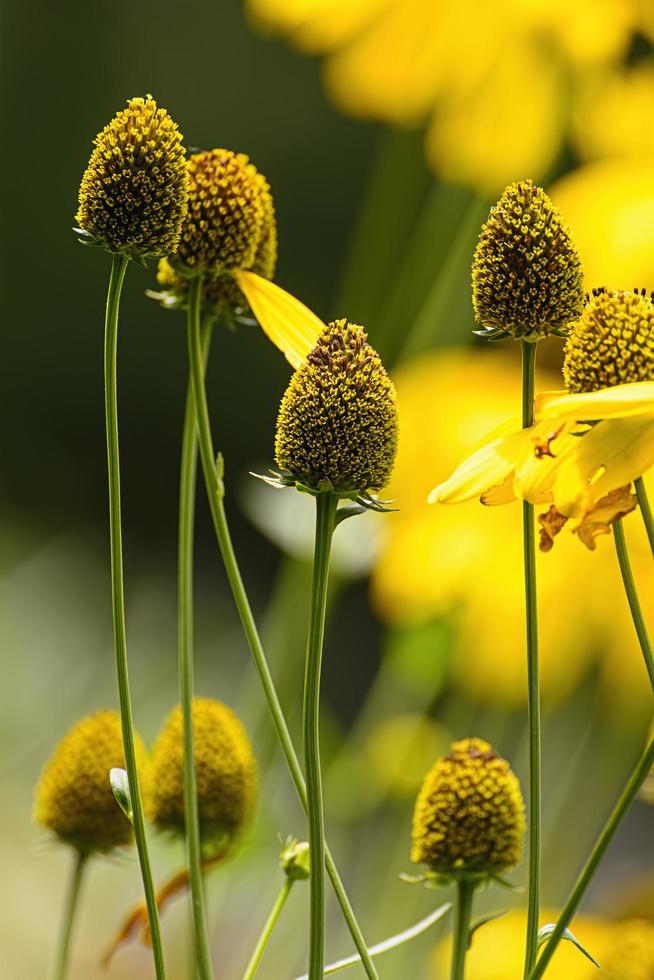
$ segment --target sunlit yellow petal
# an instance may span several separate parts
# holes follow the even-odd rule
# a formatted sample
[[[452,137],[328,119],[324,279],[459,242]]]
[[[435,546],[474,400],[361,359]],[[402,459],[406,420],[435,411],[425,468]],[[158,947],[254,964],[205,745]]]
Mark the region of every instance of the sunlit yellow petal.
[[[654,154],[654,129],[642,123],[647,118],[654,103],[654,61],[649,59],[631,67],[619,69],[608,69],[599,76],[592,74],[582,79],[582,85],[573,116],[574,138],[581,155],[586,159],[597,159],[605,157],[637,155],[645,153]]]
[[[396,0],[319,0],[247,0],[246,9],[255,26],[271,32],[288,34],[299,49],[308,54],[316,54],[328,52],[346,43],[361,30],[366,28],[377,15]]]
[[[236,271],[235,276],[239,285],[260,325],[268,337],[286,357],[295,370],[302,364],[310,350],[314,347],[325,325],[314,313],[299,300],[276,284],[254,273],[246,271]]]
[[[538,419],[550,418],[590,420],[612,418],[619,418],[654,413],[654,382],[637,382],[612,387],[586,393],[545,392],[536,397],[535,411]]]
[[[492,440],[484,445],[465,460],[455,471],[448,480],[434,488],[428,498],[429,503],[459,503],[480,497],[492,488],[501,486],[508,476],[513,474],[517,463],[522,462],[529,454],[533,453],[532,430],[520,430],[507,436]],[[501,495],[485,498],[486,503],[500,499],[505,502]]]
[[[543,431],[543,425],[537,428],[543,435],[541,452],[532,452],[516,469],[514,484],[514,491],[517,497],[525,499],[535,504],[542,504],[552,499],[552,489],[558,470],[569,454],[577,450],[579,436],[573,433],[578,431],[579,427],[574,423],[567,426],[552,426],[552,432]]]

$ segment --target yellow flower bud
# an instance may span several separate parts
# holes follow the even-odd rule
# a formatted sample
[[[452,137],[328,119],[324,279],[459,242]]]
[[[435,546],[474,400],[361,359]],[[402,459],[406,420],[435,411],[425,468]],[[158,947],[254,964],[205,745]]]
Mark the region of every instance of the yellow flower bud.
[[[413,862],[428,864],[431,870],[445,875],[460,872],[500,874],[518,864],[521,858],[525,825],[524,803],[518,780],[507,762],[486,742],[476,737],[453,743],[449,754],[437,761],[426,777],[417,798],[414,813],[411,858]]]
[[[95,147],[82,180],[79,193],[79,208],[76,218],[85,240],[100,244],[109,251],[139,258],[164,256],[175,251],[179,241],[188,199],[186,162],[181,134],[166,110],[158,107],[151,97],[131,99],[94,140]]]
[[[103,710],[79,720],[59,743],[43,770],[35,794],[34,817],[37,823],[52,830],[59,838],[83,851],[107,851],[132,842],[132,827],[114,797],[110,782],[110,769],[125,767],[120,717],[116,711]],[[147,757],[141,741],[136,735],[136,749],[140,775]]]

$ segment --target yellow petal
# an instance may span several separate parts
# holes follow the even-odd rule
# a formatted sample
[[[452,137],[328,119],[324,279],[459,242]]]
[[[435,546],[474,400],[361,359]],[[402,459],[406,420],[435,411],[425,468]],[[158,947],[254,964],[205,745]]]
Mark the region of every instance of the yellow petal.
[[[495,439],[483,446],[466,459],[455,471],[448,480],[434,488],[427,499],[431,503],[459,503],[484,495],[484,503],[506,502],[512,498],[503,493],[496,495],[487,493],[493,488],[499,487],[514,472],[516,465],[522,462],[533,450],[531,430],[520,430],[507,436]]]
[[[295,370],[299,367],[315,344],[325,325],[315,314],[298,299],[274,283],[254,273],[246,271],[236,271],[235,277],[261,327],[269,338],[285,356]]]
[[[610,418],[621,418],[646,414],[654,415],[654,382],[638,382],[611,387],[588,393],[568,394],[561,392],[546,392],[536,397],[536,414],[539,419],[550,418],[592,420]]]
[[[558,470],[569,455],[577,450],[579,439],[579,426],[575,423],[565,423],[558,426],[553,421],[549,423],[551,431],[544,431],[542,422],[534,431],[543,435],[539,441],[537,434],[533,438],[534,452],[517,468],[514,483],[514,489],[517,497],[527,500],[535,504],[541,504],[552,500],[552,489]]]

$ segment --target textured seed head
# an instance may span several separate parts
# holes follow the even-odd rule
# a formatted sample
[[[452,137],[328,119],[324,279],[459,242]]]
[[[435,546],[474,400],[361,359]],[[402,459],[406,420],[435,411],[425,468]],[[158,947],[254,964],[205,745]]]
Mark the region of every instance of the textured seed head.
[[[196,271],[213,278],[231,270],[252,270],[270,279],[274,272],[277,250],[276,226],[273,201],[268,182],[244,154],[238,154],[226,149],[215,149],[192,155],[187,164],[189,179],[189,207],[175,261],[185,275]]]
[[[613,929],[615,938],[610,951],[602,958],[601,973],[608,980],[650,980],[654,975],[654,922],[646,920],[634,919],[615,923]]]
[[[277,466],[294,479],[314,489],[322,489],[326,483],[340,492],[379,490],[389,482],[396,454],[398,422],[395,390],[376,352],[368,343],[363,329],[342,319],[328,325],[304,363],[294,374],[282,399],[278,417],[275,449]]]
[[[567,389],[572,392],[587,392],[630,382],[654,381],[654,304],[649,296],[635,292],[613,292],[598,289],[589,299],[580,318],[574,325],[566,344],[563,372]]]
[[[120,718],[115,711],[104,710],[79,720],[59,743],[43,770],[35,794],[34,817],[37,823],[50,829],[64,841],[84,851],[107,851],[132,842],[132,826],[114,798],[110,783],[110,769],[125,767]],[[147,784],[145,765],[145,749],[137,736],[136,747],[141,781]]]
[[[584,300],[582,267],[578,252],[569,230],[558,211],[544,191],[528,179],[509,186],[493,209],[482,229],[472,265],[473,302],[476,319],[488,332],[505,331],[517,339],[536,340],[554,331],[561,331],[581,313]]]
[[[174,252],[178,245],[188,200],[188,181],[182,137],[167,111],[158,107],[151,97],[130,99],[125,109],[118,113],[94,140],[95,147],[82,180],[79,193],[79,207],[76,218],[79,227],[109,251],[135,257],[160,257]]]
[[[256,797],[256,766],[251,746],[243,727],[236,715],[225,705],[212,699],[195,697],[193,701],[194,756],[195,760],[200,830],[203,843],[210,843],[226,834],[231,836],[241,829],[251,817]],[[177,706],[170,714],[156,740],[152,753],[152,775],[146,809],[149,817],[160,829],[180,833],[184,832],[183,738],[181,707]]]
[[[417,798],[413,820],[412,862],[428,864],[433,870],[442,873],[458,871],[501,873],[516,865],[521,858],[525,824],[524,804],[518,780],[507,762],[498,755],[486,741],[474,738],[453,743],[449,754],[436,762],[426,777]]]

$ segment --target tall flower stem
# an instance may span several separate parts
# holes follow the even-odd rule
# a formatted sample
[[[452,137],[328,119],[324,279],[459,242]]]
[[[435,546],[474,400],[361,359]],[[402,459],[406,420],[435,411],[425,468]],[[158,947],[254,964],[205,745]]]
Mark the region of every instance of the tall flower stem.
[[[470,943],[470,926],[473,900],[475,888],[475,883],[463,877],[457,883],[457,900],[455,908],[455,918],[453,938],[453,947],[451,969],[451,980],[464,980],[466,954]]]
[[[629,559],[623,524],[622,520],[617,520],[613,526],[613,535],[622,579],[635,628],[652,688],[654,689],[654,653],[638,597],[635,583]]]
[[[309,980],[322,980],[324,965],[325,898],[324,893],[324,820],[319,728],[320,683],[330,556],[338,499],[333,493],[325,492],[316,496],[316,521],[311,605],[306,657],[303,708],[303,730],[307,787],[310,858],[310,905]]]
[[[555,927],[537,963],[528,975],[528,980],[538,980],[544,973],[566,929],[571,922],[607,849],[615,836],[620,825],[654,763],[654,739],[652,739],[636,766],[616,805],[598,839],[588,860],[577,880]]]
[[[200,317],[201,280],[197,278],[189,282],[188,343],[191,379],[197,421],[198,445],[210,509],[219,548],[227,577],[248,644],[250,648],[270,711],[273,725],[299,798],[304,810],[308,814],[308,802],[303,772],[294,747],[261,642],[235,554],[224,507],[224,487],[222,479],[222,457],[216,462],[203,377]],[[325,865],[338,901],[369,980],[378,980],[378,975],[328,847],[325,846]]]
[[[243,975],[243,980],[252,980],[257,970],[269,940],[291,891],[292,887],[294,883],[294,879],[286,877],[283,885],[278,895],[268,918],[265,924],[249,962]]]
[[[48,975],[48,980],[64,980],[66,974],[73,926],[79,899],[81,884],[88,854],[80,850],[75,853],[75,860],[63,908],[55,952]]]
[[[654,554],[654,516],[648,498],[643,478],[640,477],[635,480],[635,489],[641,513],[652,553]]]
[[[197,455],[196,417],[192,392],[189,386],[186,399],[180,470],[178,557],[178,625],[179,683],[183,725],[184,779],[184,811],[187,855],[195,946],[195,975],[200,980],[212,980],[213,974],[206,915],[194,754],[192,710],[194,685],[193,645],[193,568]],[[205,326],[202,355],[204,371],[212,327],[210,322]]]
[[[529,769],[529,830],[528,843],[529,865],[528,912],[525,963],[525,977],[536,961],[539,907],[541,849],[541,743],[536,574],[535,559],[535,526],[533,504],[523,500],[523,531],[528,691]],[[522,342],[522,424],[525,429],[534,423],[534,398],[536,343]]]
[[[113,255],[106,307],[104,364],[105,382],[105,410],[108,468],[111,575],[114,640],[121,720],[124,750],[129,783],[135,837],[144,888],[157,980],[164,980],[165,973],[158,912],[154,885],[148,851],[145,823],[137,770],[127,658],[124,599],[119,456],[117,400],[117,337],[120,297],[129,258],[121,255]]]

